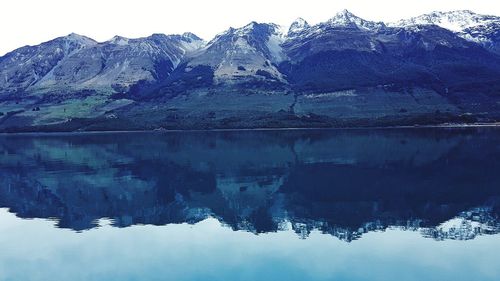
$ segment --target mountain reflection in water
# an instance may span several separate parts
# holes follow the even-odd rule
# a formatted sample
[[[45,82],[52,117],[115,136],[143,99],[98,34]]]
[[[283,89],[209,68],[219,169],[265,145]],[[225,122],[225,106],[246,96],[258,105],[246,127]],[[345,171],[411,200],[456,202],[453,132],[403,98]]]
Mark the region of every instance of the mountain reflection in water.
[[[229,228],[257,233],[276,232],[290,227],[303,239],[315,229],[347,241],[358,239],[366,232],[394,227],[419,232],[426,237],[437,239],[472,239],[481,234],[499,233],[500,193],[500,129],[393,129],[388,130],[318,130],[144,133],[110,133],[51,135],[0,135],[0,206],[22,218],[51,218],[57,221],[57,227],[80,231],[98,227],[100,219],[109,218],[115,227],[125,227],[137,224],[161,225],[198,222],[213,216]]]

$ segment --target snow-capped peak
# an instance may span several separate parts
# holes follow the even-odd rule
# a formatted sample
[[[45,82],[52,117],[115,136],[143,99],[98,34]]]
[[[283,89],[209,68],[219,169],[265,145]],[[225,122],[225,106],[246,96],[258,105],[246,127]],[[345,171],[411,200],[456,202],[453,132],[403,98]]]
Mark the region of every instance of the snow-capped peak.
[[[343,10],[337,13],[335,17],[338,18],[350,19],[351,18],[357,18],[357,16],[356,16],[352,13],[346,9],[343,9]]]
[[[333,18],[331,18],[328,22],[334,25],[342,26],[346,26],[351,24],[353,23],[353,19],[357,18],[356,16],[351,13],[347,10],[344,9],[336,14]]]
[[[88,37],[74,33],[71,33],[63,37],[60,37],[61,39],[69,41],[78,43],[82,45],[92,45],[97,43],[96,41]]]
[[[227,30],[215,36],[215,38],[210,41],[208,45],[210,45],[214,42],[225,36],[236,36],[240,37],[258,33],[265,34],[268,36],[273,34],[282,37],[286,34],[284,27],[276,24],[270,23],[260,23],[253,21],[248,24],[244,26],[239,28],[235,28],[231,27]]]
[[[182,34],[182,37],[195,41],[203,41],[203,39],[202,39],[193,33],[189,32],[186,32]]]
[[[437,25],[441,27],[455,32],[459,32],[469,28],[488,24],[492,21],[499,21],[500,17],[483,15],[477,14],[469,10],[456,10],[458,11],[442,12],[433,12],[408,19],[404,19],[394,23],[388,24],[391,26],[403,27],[415,25]]]
[[[365,20],[355,15],[348,10],[344,9],[336,14],[335,16],[328,21],[329,24],[336,27],[356,27],[360,29],[371,30],[379,29],[380,28],[385,27],[385,24],[381,22],[374,22]]]
[[[241,35],[246,34],[253,31],[258,24],[257,22],[253,21],[241,28],[236,29],[236,34]]]
[[[292,36],[299,33],[303,30],[309,28],[310,26],[307,21],[302,18],[297,18],[290,26],[288,30],[288,34],[290,37],[290,35]]]
[[[109,39],[109,43],[110,43],[123,46],[123,45],[127,45],[129,43],[129,39],[121,36],[115,35],[110,41]]]

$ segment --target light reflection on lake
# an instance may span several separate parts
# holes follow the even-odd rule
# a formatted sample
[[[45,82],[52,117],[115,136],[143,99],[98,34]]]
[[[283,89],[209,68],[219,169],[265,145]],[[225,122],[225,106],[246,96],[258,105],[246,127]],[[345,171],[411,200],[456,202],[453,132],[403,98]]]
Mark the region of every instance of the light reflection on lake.
[[[0,135],[0,209],[0,280],[166,280],[260,280],[264,275],[266,280],[394,280],[487,280],[498,280],[500,276],[496,258],[500,249],[499,224],[500,198],[500,129],[393,129],[389,130],[325,130],[83,134],[49,135]]]

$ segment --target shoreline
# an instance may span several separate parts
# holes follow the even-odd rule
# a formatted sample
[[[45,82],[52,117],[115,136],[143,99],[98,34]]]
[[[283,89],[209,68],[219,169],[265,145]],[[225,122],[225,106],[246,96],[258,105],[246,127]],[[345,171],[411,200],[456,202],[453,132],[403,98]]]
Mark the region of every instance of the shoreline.
[[[238,128],[216,129],[164,129],[142,130],[112,130],[78,131],[80,130],[72,131],[64,131],[56,132],[58,131],[46,132],[42,131],[26,132],[0,132],[0,136],[23,135],[61,135],[94,134],[116,134],[139,133],[160,133],[193,132],[227,132],[250,131],[289,131],[312,130],[369,130],[400,129],[436,129],[440,128],[447,129],[482,128],[493,128],[500,127],[500,122],[494,123],[472,123],[450,124],[428,125],[413,125],[391,126],[381,126],[365,127],[361,126],[357,127],[304,127],[260,128]]]

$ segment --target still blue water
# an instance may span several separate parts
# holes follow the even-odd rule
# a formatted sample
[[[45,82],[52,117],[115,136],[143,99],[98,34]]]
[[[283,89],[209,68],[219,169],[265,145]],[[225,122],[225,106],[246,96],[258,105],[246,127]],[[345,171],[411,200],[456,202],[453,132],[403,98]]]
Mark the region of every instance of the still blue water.
[[[360,130],[294,130],[209,132],[0,135],[0,280],[336,280],[500,280],[499,254],[500,250],[500,129],[475,128],[463,129],[421,129]]]

